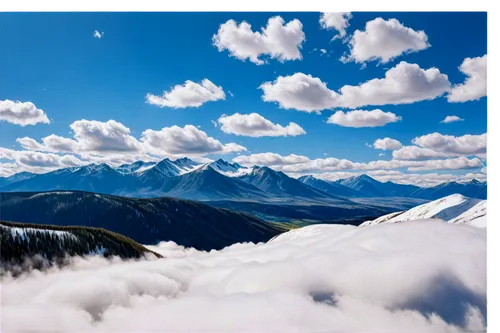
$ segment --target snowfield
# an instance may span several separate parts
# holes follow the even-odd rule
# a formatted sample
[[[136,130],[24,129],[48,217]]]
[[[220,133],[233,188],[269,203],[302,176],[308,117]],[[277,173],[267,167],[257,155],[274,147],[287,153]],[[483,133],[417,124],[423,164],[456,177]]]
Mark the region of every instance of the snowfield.
[[[166,258],[124,262],[116,259],[111,262],[99,257],[76,259],[70,267],[53,270],[46,274],[37,272],[15,279],[8,277],[2,280],[2,332],[52,331],[65,332],[353,332],[409,332],[413,333],[448,332],[486,332],[486,229],[446,223],[432,219],[400,223],[383,223],[366,228],[343,225],[314,225],[287,232],[264,244],[235,244],[219,251],[203,252],[181,247],[171,242],[149,247]]]
[[[12,236],[17,236],[24,240],[26,238],[28,238],[28,242],[32,237],[36,238],[36,232],[44,233],[49,234],[56,237],[61,238],[67,237],[68,238],[76,239],[76,236],[66,231],[53,230],[45,229],[25,228],[13,227],[2,225],[0,227],[7,230],[11,232]]]
[[[446,197],[417,206],[407,211],[388,214],[380,217],[372,221],[366,221],[360,226],[366,226],[384,223],[398,223],[407,221],[427,219],[437,219],[445,221],[449,223],[458,224],[469,224],[478,227],[486,228],[486,200],[472,199],[459,194],[454,194]]]

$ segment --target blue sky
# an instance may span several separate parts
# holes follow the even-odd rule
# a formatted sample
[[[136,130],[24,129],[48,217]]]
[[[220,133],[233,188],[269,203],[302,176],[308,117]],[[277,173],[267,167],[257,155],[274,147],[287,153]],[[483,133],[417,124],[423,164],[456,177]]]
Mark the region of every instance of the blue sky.
[[[411,146],[414,138],[435,132],[455,137],[486,134],[487,118],[486,97],[453,103],[442,96],[431,100],[395,105],[369,105],[352,108],[369,111],[377,109],[403,117],[400,121],[376,127],[347,127],[327,123],[327,119],[338,110],[351,111],[351,108],[333,107],[316,113],[280,108],[279,103],[263,102],[261,84],[301,72],[319,78],[333,92],[346,85],[356,86],[372,79],[383,78],[386,72],[403,61],[417,65],[424,70],[434,67],[447,76],[451,85],[462,84],[467,77],[459,68],[465,58],[483,57],[487,52],[486,13],[353,13],[348,22],[345,39],[332,39],[338,31],[320,27],[320,12],[305,13],[1,13],[0,18],[2,22],[1,100],[30,102],[47,114],[51,123],[21,126],[8,121],[1,121],[1,147],[18,151],[25,149],[15,139],[28,137],[38,141],[52,134],[62,137],[74,138],[69,124],[82,119],[104,122],[112,119],[129,128],[132,136],[139,139],[143,131],[150,129],[158,131],[165,127],[193,125],[223,144],[233,142],[246,148],[242,155],[272,152],[284,156],[291,154],[302,155],[312,159],[331,157],[365,163],[377,160],[391,160],[391,151],[383,151],[367,146],[379,138],[389,137],[400,141],[403,146]],[[302,59],[281,61],[264,56],[265,64],[259,65],[230,56],[228,50],[219,51],[212,43],[212,36],[217,33],[220,25],[231,19],[239,23],[247,21],[254,31],[260,31],[273,16],[281,16],[286,24],[295,18],[300,21],[305,38],[299,49]],[[379,60],[344,63],[338,59],[349,50],[349,39],[356,30],[364,31],[366,23],[379,17],[385,20],[395,18],[405,27],[425,32],[429,46],[419,51],[402,53],[386,63]],[[145,95],[149,93],[157,95],[189,80],[199,83],[205,78],[224,89],[225,99],[205,103],[199,107],[163,108],[146,103]],[[298,124],[307,134],[294,136],[252,137],[225,133],[213,124],[221,115],[246,114],[255,112],[273,123],[285,126],[291,122]],[[212,153],[200,155],[210,158],[232,159],[238,153],[226,154]],[[468,169],[438,170],[439,173],[465,174],[472,171]],[[450,114],[465,120],[451,123],[439,123]],[[5,159],[1,162],[20,164],[19,159]],[[100,39],[93,36],[94,30],[105,33]],[[480,166],[471,172],[479,172]]]

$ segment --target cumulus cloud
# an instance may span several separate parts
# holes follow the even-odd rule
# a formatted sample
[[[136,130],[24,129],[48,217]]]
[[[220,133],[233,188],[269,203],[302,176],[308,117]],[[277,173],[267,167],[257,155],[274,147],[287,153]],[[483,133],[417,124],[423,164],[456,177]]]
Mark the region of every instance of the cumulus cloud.
[[[370,80],[357,86],[345,85],[340,90],[340,98],[339,105],[344,107],[353,108],[367,105],[408,104],[421,101],[434,99],[442,95],[450,90],[450,84],[447,75],[443,74],[436,68],[422,69],[416,64],[411,64],[403,61],[386,72],[384,78]]]
[[[334,39],[341,38],[345,37],[347,27],[349,27],[349,21],[352,17],[352,14],[349,12],[324,12],[320,14],[320,21],[319,19],[320,24],[323,29],[328,29],[335,30],[339,33],[332,38]]]
[[[248,60],[258,65],[266,63],[261,57],[267,57],[283,62],[289,60],[300,60],[302,57],[300,50],[305,39],[305,35],[302,29],[302,24],[297,18],[285,24],[285,22],[280,16],[276,16],[269,19],[266,27],[262,28],[262,32],[253,31],[251,25],[244,21],[239,24],[233,20],[229,20],[221,25],[217,33],[212,38],[213,45],[221,52],[227,49],[231,56],[243,61]]]
[[[271,167],[276,170],[291,174],[299,173],[353,170],[385,170],[406,168],[410,171],[423,170],[452,170],[480,168],[484,166],[480,159],[476,158],[469,159],[463,156],[456,158],[436,160],[378,160],[365,163],[359,162],[355,162],[345,159],[340,159],[332,157],[311,159],[306,156],[297,155],[293,154],[286,156],[268,152],[248,155],[241,155],[233,158],[233,161],[243,165],[263,165]]]
[[[196,107],[196,108],[210,101],[225,100],[225,94],[221,86],[217,86],[208,79],[202,79],[201,84],[188,80],[182,85],[176,85],[169,91],[165,91],[163,95],[159,96],[149,93],[146,96],[147,103],[161,107],[179,108]]]
[[[166,258],[123,262],[119,260],[107,261],[101,258],[74,259],[72,266],[62,269],[54,269],[46,274],[35,272],[18,279],[6,278],[2,279],[2,327],[5,332],[20,331],[108,332],[129,331],[152,332],[164,331],[203,332],[232,332],[244,330],[258,332],[338,331],[349,332],[473,332],[486,330],[486,230],[478,228],[448,224],[434,220],[419,221],[363,227],[340,225],[316,225],[290,231],[265,244],[236,244],[220,251],[202,252],[166,243],[151,248],[163,254]]]
[[[177,126],[167,127],[160,130],[146,129],[139,140],[131,135],[131,130],[121,123],[111,120],[106,122],[83,120],[73,122],[70,126],[74,133],[74,139],[52,135],[42,138],[41,143],[29,137],[18,138],[17,142],[25,149],[33,151],[59,153],[70,153],[80,155],[86,160],[94,162],[103,162],[113,164],[119,164],[130,161],[155,159],[150,154],[162,157],[171,157],[175,155],[190,156],[199,156],[214,153],[227,153],[244,151],[246,148],[235,143],[223,144],[219,141],[209,136],[203,131],[192,125],[187,125],[182,128]]]
[[[431,160],[423,161],[422,165],[409,166],[408,171],[440,170],[450,170],[471,169],[480,168],[484,166],[483,162],[478,158],[473,158],[469,159],[461,155],[460,157],[448,159],[436,160]]]
[[[487,139],[487,133],[479,135],[469,135],[469,134],[457,137],[449,135],[445,135],[437,132],[418,137],[412,140],[413,143],[421,147],[431,149],[435,151],[449,154],[464,155],[469,155],[482,154],[486,153]]]
[[[33,125],[40,123],[44,123],[49,124],[50,122],[46,114],[42,109],[38,109],[32,102],[25,102],[6,100],[2,100],[4,101],[0,101],[0,121],[5,121],[14,124],[22,126]]]
[[[50,135],[42,139],[42,144],[33,139],[28,137],[19,138],[16,140],[24,149],[47,152],[85,154],[107,154],[120,153],[124,154],[129,153],[139,153],[142,149],[141,144],[137,139],[130,135],[131,133],[130,129],[115,120],[111,120],[104,122],[83,119],[73,122],[70,126],[74,134],[74,139],[67,138],[55,135]]]
[[[463,102],[477,100],[487,95],[487,54],[483,55],[485,56],[473,58],[466,58],[458,69],[467,76],[466,80],[461,84],[454,85],[450,93],[447,97],[449,102]]]
[[[161,130],[157,131],[149,129],[142,133],[141,141],[149,152],[160,155],[168,154],[179,155],[203,155],[213,153],[225,153],[240,152],[246,150],[246,148],[235,143],[222,144],[221,142],[209,136],[203,131],[192,125],[187,125],[183,127],[175,126],[162,128]]]
[[[290,76],[279,76],[275,81],[263,83],[259,88],[263,90],[263,100],[267,102],[277,102],[282,109],[294,109],[307,112],[318,112],[322,110],[341,107],[354,109],[365,105],[409,104],[420,101],[431,100],[441,96],[450,90],[450,84],[447,75],[443,74],[436,68],[422,69],[416,64],[410,64],[403,61],[386,72],[384,78],[370,80],[356,86],[345,85],[337,92],[328,88],[326,84],[319,79],[303,73],[296,73]]]
[[[221,125],[221,130],[226,133],[253,137],[274,136],[294,136],[306,134],[303,128],[295,123],[291,122],[286,126],[272,123],[271,121],[256,113],[244,114],[236,113],[230,116],[223,115],[217,120]]]
[[[355,110],[345,113],[342,111],[338,111],[334,114],[328,118],[327,123],[335,124],[346,127],[353,127],[357,128],[364,127],[379,127],[384,125],[402,120],[402,118],[390,112],[384,112],[379,109],[370,111],[362,110]]]
[[[457,116],[446,116],[445,119],[440,122],[441,123],[447,123],[463,121],[465,120]]]
[[[334,107],[337,99],[337,94],[333,91],[327,88],[326,84],[319,79],[299,72],[287,77],[279,76],[274,82],[265,82],[259,88],[263,90],[263,94],[262,99],[267,102],[277,102],[281,108],[288,109],[294,109],[307,112],[316,112]]]
[[[402,147],[402,144],[397,140],[387,137],[386,138],[380,139],[375,140],[373,146],[375,149],[388,150],[394,150]]]
[[[19,151],[6,148],[0,146],[0,159],[6,159],[11,161],[15,161],[18,165],[29,167],[35,167],[52,169],[56,168],[77,166],[85,163],[83,161],[72,155],[59,155],[51,153],[45,153],[33,151]]]
[[[100,32],[97,30],[95,30],[93,34],[93,37],[99,39],[101,39],[103,37],[104,33],[105,32]]]
[[[386,63],[405,53],[415,52],[423,50],[431,46],[428,42],[428,37],[424,31],[416,31],[403,25],[396,19],[385,20],[379,17],[371,21],[367,22],[364,31],[358,30],[355,31],[349,42],[350,50],[350,54],[341,58],[344,61],[353,61],[357,63],[361,63],[369,61],[378,60],[382,63]]]
[[[418,147],[419,146],[405,146],[393,151],[392,155],[394,159],[403,160],[424,160],[436,158],[444,158],[450,155],[445,153],[435,151],[431,149]]]

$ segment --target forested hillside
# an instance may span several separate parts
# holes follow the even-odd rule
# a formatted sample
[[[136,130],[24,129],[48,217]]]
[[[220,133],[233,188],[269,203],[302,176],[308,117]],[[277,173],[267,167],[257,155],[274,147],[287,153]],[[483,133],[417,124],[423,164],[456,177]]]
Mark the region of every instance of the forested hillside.
[[[105,257],[116,256],[126,259],[139,258],[150,252],[159,257],[161,256],[149,250],[140,244],[125,236],[104,229],[79,226],[65,226],[43,225],[0,221],[1,264],[2,272],[30,268],[41,269],[55,264],[62,265],[66,262],[68,256],[100,255]]]

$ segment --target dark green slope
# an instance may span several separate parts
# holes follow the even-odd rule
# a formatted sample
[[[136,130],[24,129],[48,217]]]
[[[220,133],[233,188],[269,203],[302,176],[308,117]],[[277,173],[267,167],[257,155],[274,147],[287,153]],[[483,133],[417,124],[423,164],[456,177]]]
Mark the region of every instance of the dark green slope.
[[[129,237],[142,244],[155,244],[160,241],[173,241],[180,245],[205,250],[218,249],[240,242],[264,242],[283,231],[275,225],[248,214],[236,212],[230,210],[211,207],[199,202],[170,198],[138,199],[75,191],[54,191],[37,193],[0,193],[0,219],[30,223],[60,225],[76,225],[103,228]]]
[[[64,264],[66,256],[83,256],[92,254],[101,255],[105,257],[118,256],[124,259],[135,259],[140,258],[149,253],[161,258],[161,256],[125,236],[100,228],[93,228],[81,226],[58,226],[0,221],[0,254],[2,271],[12,271],[15,267],[25,265],[28,258],[31,265],[39,269],[52,264]]]

